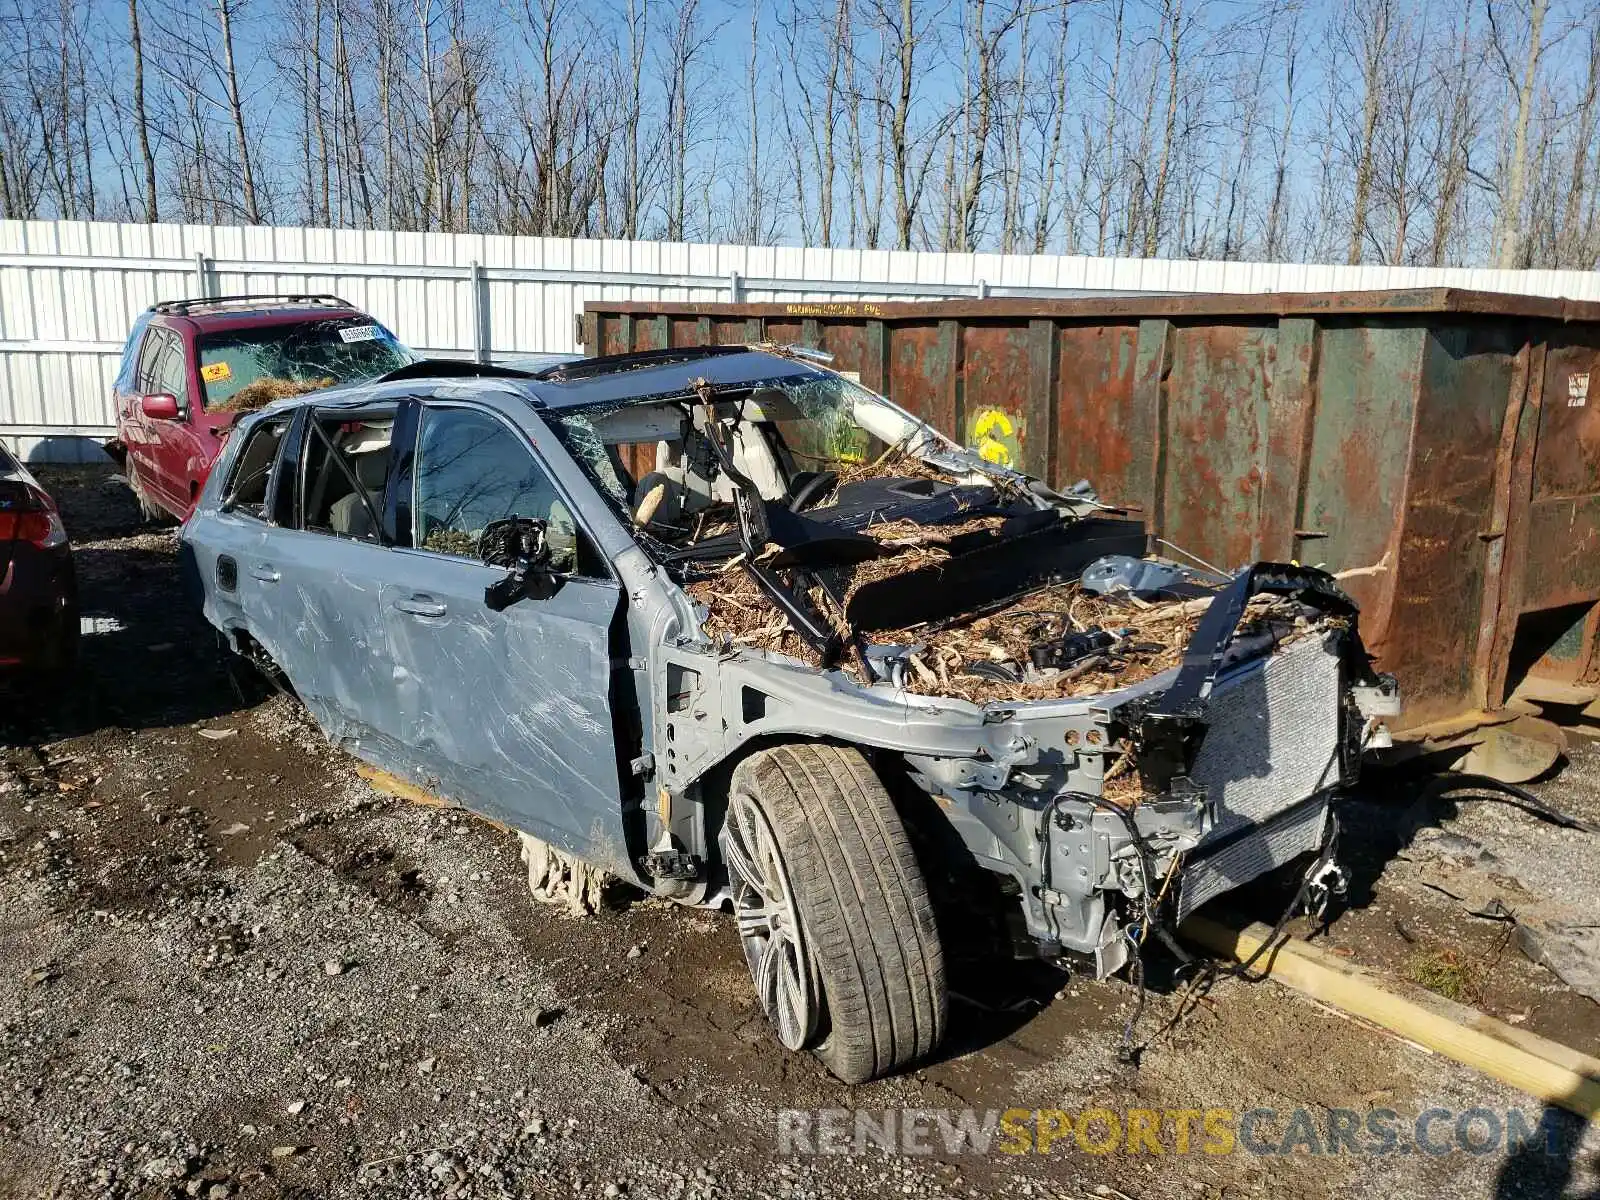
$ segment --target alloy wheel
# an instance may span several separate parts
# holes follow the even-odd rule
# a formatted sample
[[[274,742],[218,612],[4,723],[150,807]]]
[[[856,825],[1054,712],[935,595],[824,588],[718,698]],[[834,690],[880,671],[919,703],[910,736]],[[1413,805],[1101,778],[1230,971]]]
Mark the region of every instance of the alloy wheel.
[[[815,1035],[820,1019],[819,989],[794,895],[776,837],[766,816],[752,796],[732,794],[721,840],[741,941],[760,1005],[786,1049],[801,1050]]]

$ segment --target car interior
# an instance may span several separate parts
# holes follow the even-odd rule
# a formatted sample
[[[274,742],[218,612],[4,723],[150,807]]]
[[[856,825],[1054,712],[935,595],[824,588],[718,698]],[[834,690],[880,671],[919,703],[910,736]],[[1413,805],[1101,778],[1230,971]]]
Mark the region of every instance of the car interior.
[[[313,432],[308,440],[304,505],[304,527],[360,540],[378,541],[384,490],[391,461],[392,417],[358,419],[322,418],[314,423],[321,436]]]
[[[265,422],[254,430],[240,454],[226,498],[234,509],[262,519],[283,438],[290,424],[290,418],[286,416]]]
[[[748,479],[766,504],[796,513],[821,509],[830,523],[858,526],[915,514],[924,520],[945,520],[989,495],[991,488],[975,481],[928,478],[929,472],[911,457],[907,442],[922,439],[926,428],[879,402],[810,405],[787,388],[770,386],[719,394],[710,409],[688,398],[629,405],[607,410],[579,410],[555,416],[568,447],[641,531],[669,550],[668,558],[736,553],[734,500],[738,488],[712,443],[713,436],[725,447],[733,469]]]

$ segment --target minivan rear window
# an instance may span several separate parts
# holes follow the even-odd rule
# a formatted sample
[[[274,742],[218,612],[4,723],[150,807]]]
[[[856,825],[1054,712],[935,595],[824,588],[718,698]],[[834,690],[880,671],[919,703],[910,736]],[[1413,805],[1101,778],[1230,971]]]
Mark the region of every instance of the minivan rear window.
[[[199,371],[208,411],[251,411],[279,398],[373,378],[415,361],[416,356],[380,324],[368,317],[349,316],[249,327],[198,336]]]

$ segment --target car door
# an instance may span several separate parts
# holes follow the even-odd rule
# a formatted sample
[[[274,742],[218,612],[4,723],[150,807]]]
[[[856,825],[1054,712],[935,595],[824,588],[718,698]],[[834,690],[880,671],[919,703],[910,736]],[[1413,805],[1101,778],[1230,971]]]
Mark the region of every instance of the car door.
[[[621,588],[574,515],[574,504],[556,488],[525,432],[500,413],[469,405],[430,400],[419,409],[414,452],[397,467],[395,516],[401,540],[412,544],[394,552],[408,566],[383,595],[407,744],[427,761],[448,794],[587,859],[633,875],[624,837],[616,743],[612,719],[613,627],[621,606]],[[523,599],[496,613],[485,602],[485,589],[506,575],[478,559],[477,541],[487,523],[515,516],[546,518],[562,584],[548,600]]]
[[[253,555],[241,562],[248,626],[332,741],[388,769],[410,773],[411,760],[403,744],[396,702],[396,685],[381,606],[381,590],[399,568],[382,517],[397,405],[388,402],[359,408],[304,408],[296,424],[272,503],[278,524]]]
[[[161,462],[161,427],[169,422],[145,415],[142,408],[142,397],[161,392],[161,365],[174,338],[172,332],[161,326],[149,326],[138,348],[131,390],[119,398],[124,407],[123,436],[129,459],[129,466],[136,488],[146,493],[148,500],[170,510],[173,500],[168,482],[163,477]]]
[[[280,482],[292,489],[285,475],[292,465],[292,412],[260,419],[239,435],[241,442],[229,461],[228,473],[215,507],[201,514],[192,539],[186,535],[179,553],[192,555],[197,584],[212,623],[226,631],[237,648],[245,648],[239,633],[247,634],[274,658],[292,629],[282,604],[277,575],[263,568],[273,557],[271,542],[279,536],[274,499]]]
[[[198,439],[194,424],[199,401],[192,383],[189,358],[183,337],[173,330],[164,330],[164,345],[154,365],[153,392],[173,395],[178,402],[179,416],[173,420],[157,420],[149,422],[154,442],[155,478],[170,511],[185,518],[192,508],[197,489],[192,464],[198,449]]]

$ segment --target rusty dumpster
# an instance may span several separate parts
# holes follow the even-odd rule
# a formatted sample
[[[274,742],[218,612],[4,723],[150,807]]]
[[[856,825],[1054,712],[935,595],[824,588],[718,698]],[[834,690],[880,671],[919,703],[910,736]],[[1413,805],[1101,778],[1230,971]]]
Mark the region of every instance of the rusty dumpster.
[[[1345,584],[1361,603],[1364,639],[1407,690],[1407,728],[1454,726],[1522,698],[1582,706],[1600,695],[1600,390],[1600,304],[1432,289],[1365,293],[1158,296],[894,303],[700,304],[589,302],[582,317],[584,343],[591,355],[721,341],[803,344],[831,352],[836,366],[988,455],[1064,486],[1086,477],[1105,499],[1139,511],[1154,536],[1221,567],[1261,558],[1300,560],[1350,572]]]

